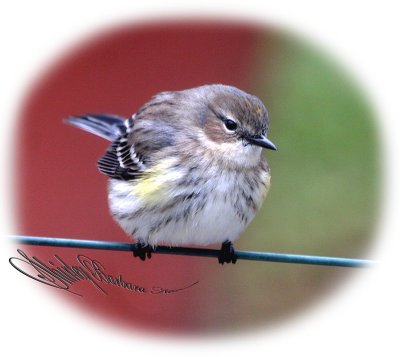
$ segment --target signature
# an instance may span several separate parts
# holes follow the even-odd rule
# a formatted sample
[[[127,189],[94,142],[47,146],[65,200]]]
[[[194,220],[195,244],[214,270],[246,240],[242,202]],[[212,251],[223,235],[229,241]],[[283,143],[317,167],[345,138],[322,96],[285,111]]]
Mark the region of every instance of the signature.
[[[98,260],[89,258],[88,256],[81,254],[77,255],[76,259],[78,264],[74,265],[67,264],[60,256],[55,254],[53,260],[48,260],[48,264],[34,256],[30,257],[22,249],[16,249],[20,256],[8,258],[10,263],[17,271],[38,282],[54,288],[60,289],[79,296],[83,296],[70,288],[77,282],[85,281],[89,282],[93,287],[103,294],[108,295],[105,289],[105,285],[110,285],[136,293],[143,294],[163,294],[163,295],[176,293],[190,288],[199,283],[198,281],[183,287],[172,289],[159,286],[145,287],[126,280],[120,275],[111,275],[106,272],[106,268]],[[33,267],[34,272],[31,272]]]

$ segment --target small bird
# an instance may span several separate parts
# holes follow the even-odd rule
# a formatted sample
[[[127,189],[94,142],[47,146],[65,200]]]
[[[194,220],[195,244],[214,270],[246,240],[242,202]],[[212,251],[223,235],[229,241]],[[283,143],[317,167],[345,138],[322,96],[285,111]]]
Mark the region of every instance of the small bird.
[[[151,253],[160,242],[175,246],[184,245],[197,245],[222,244],[218,257],[219,263],[236,263],[237,257],[233,244],[257,213],[270,187],[270,169],[262,153],[262,148],[276,150],[276,146],[267,138],[269,119],[267,110],[260,99],[232,86],[220,84],[212,84],[180,91],[162,92],[156,95],[129,118],[106,114],[89,114],[67,118],[66,122],[113,142],[98,162],[98,170],[109,177],[108,197],[111,214],[127,234],[136,239],[138,248],[134,251],[134,256],[144,260],[151,257]]]

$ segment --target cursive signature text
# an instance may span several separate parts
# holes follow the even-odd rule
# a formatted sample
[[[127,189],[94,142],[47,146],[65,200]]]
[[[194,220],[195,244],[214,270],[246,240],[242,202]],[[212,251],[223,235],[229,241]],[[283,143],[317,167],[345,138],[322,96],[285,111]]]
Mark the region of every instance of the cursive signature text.
[[[73,265],[66,262],[59,256],[55,254],[54,259],[50,260],[46,263],[34,256],[31,257],[22,250],[18,248],[19,257],[13,257],[9,258],[10,264],[18,271],[28,277],[40,283],[81,296],[78,292],[72,290],[71,287],[78,282],[85,281],[89,282],[93,287],[103,294],[107,295],[105,288],[106,285],[110,285],[136,293],[143,294],[171,294],[183,291],[196,285],[198,281],[186,286],[180,288],[170,289],[164,287],[156,286],[148,288],[138,284],[125,280],[121,274],[113,275],[106,272],[106,268],[98,260],[90,258],[86,255],[80,254],[76,257],[77,264]]]

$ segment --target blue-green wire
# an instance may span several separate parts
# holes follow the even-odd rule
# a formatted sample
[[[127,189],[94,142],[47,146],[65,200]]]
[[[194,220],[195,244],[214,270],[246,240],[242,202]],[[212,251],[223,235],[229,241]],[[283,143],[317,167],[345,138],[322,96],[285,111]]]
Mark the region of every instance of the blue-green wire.
[[[319,256],[288,254],[266,252],[246,251],[240,251],[236,250],[237,259],[261,261],[301,264],[305,264],[342,267],[369,267],[374,263],[370,260],[347,258]],[[54,238],[30,236],[20,236],[9,236],[12,240],[19,244],[60,247],[78,248],[107,250],[124,251],[133,251],[137,249],[137,245],[133,243],[114,242],[76,239],[62,238]],[[190,256],[213,257],[218,257],[219,250],[215,249],[196,248],[188,247],[177,247],[157,246],[153,252],[157,254],[170,254]]]

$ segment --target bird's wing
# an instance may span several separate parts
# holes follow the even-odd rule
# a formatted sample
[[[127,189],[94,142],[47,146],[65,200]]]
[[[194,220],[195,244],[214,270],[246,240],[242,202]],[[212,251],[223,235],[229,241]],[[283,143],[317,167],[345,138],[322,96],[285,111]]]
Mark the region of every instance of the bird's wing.
[[[132,133],[134,125],[134,119],[130,118],[124,122],[125,128],[120,136],[114,140],[105,153],[98,161],[97,165],[100,171],[111,178],[123,180],[133,180],[139,177],[146,168],[142,157],[135,151],[135,147],[128,142],[128,136]]]

